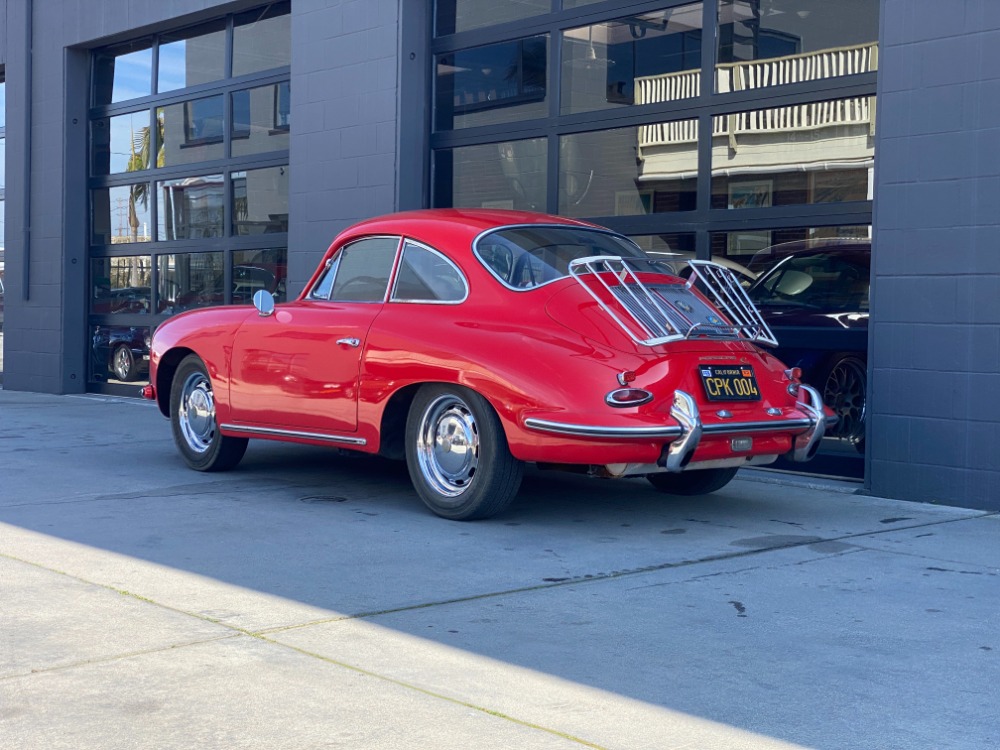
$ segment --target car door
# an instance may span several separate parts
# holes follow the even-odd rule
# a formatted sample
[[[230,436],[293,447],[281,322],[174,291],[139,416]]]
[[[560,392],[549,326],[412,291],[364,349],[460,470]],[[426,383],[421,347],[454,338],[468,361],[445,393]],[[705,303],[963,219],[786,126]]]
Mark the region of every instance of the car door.
[[[271,316],[251,316],[238,333],[234,344],[230,389],[231,417],[235,423],[263,425],[281,431],[334,435],[356,430],[359,378],[367,336],[375,317],[382,311],[399,243],[399,237],[375,237],[352,242],[337,252],[311,291],[303,299],[277,307]]]

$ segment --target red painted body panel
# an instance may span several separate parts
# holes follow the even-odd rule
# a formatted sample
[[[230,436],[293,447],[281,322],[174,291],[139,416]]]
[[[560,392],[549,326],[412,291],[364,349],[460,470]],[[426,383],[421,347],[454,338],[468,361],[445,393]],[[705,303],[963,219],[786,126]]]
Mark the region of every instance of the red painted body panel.
[[[344,303],[310,300],[303,293],[297,300],[278,305],[273,315],[264,317],[251,307],[209,308],[179,315],[163,323],[153,335],[150,374],[162,412],[167,413],[172,369],[186,351],[195,352],[206,364],[214,386],[217,415],[224,434],[238,428],[277,428],[294,432],[282,439],[322,443],[299,433],[346,436],[359,442],[350,447],[369,452],[378,451],[387,437],[380,434],[386,408],[394,396],[425,382],[464,385],[485,397],[500,417],[512,454],[520,460],[562,464],[656,463],[670,438],[628,437],[583,437],[540,431],[525,425],[529,418],[601,428],[672,427],[678,422],[669,414],[678,388],[696,397],[704,426],[767,421],[766,409],[779,409],[784,419],[809,416],[797,408],[781,361],[747,341],[688,340],[655,346],[636,345],[607,315],[575,280],[566,278],[529,290],[513,290],[500,283],[473,254],[473,241],[480,233],[507,224],[591,225],[561,218],[516,212],[443,210],[405,213],[361,223],[338,235],[306,290],[318,279],[326,260],[344,244],[366,235],[400,235],[433,247],[456,262],[468,281],[469,297],[460,304],[391,303]],[[763,397],[757,402],[709,402],[697,372],[702,364],[752,364]],[[751,432],[705,435],[694,454],[694,462],[741,456],[787,454],[798,431],[755,432],[752,451],[734,454],[730,440]],[[635,372],[633,386],[651,391],[654,399],[639,407],[611,408],[604,397],[619,386],[618,373]],[[336,343],[345,338],[358,338],[358,348]]]

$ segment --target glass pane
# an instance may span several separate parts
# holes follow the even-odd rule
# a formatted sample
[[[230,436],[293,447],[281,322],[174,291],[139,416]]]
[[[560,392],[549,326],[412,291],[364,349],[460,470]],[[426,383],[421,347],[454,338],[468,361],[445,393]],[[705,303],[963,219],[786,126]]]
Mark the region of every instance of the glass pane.
[[[695,210],[696,205],[697,159],[697,120],[679,121],[565,136],[560,139],[559,214],[576,217],[592,216],[629,215]]]
[[[91,259],[91,285],[90,312],[96,314],[124,314],[149,313],[151,301],[151,276],[152,264],[150,255]]]
[[[282,166],[232,173],[233,221],[232,234],[245,235],[288,232],[288,166]]]
[[[289,84],[285,82],[278,84],[232,92],[232,109],[231,150],[233,156],[240,156],[289,149]]]
[[[128,185],[92,190],[92,244],[115,244],[135,242],[149,242],[151,238],[149,195],[150,184],[145,182]]]
[[[232,75],[236,76],[290,65],[290,53],[291,41],[289,4],[285,2],[272,4],[263,8],[236,16],[234,30]]]
[[[6,161],[6,138],[0,138],[0,200],[3,200],[3,192],[5,189],[5,177],[6,171],[5,167]]]
[[[150,139],[150,113],[148,109],[113,117],[97,119],[92,122],[92,174],[112,174],[142,170],[154,166],[150,161],[151,148]]]
[[[357,241],[339,251],[338,267],[330,299],[334,301],[379,302],[384,300],[392,268],[399,242],[398,238],[382,237]]]
[[[877,69],[877,48],[879,17],[879,0],[844,0],[803,4],[800,0],[719,0],[718,60],[716,90],[722,92],[772,86],[869,72]]]
[[[94,59],[94,104],[100,106],[150,95],[152,91],[152,54],[151,43],[148,39],[105,49],[96,53]]]
[[[714,118],[712,160],[712,207],[736,209],[788,205],[871,200],[874,153],[874,97],[855,97],[846,99],[735,113]]]
[[[466,297],[468,290],[465,280],[458,268],[450,260],[430,249],[407,243],[404,248],[391,298],[396,301],[461,301]]]
[[[224,231],[224,182],[221,173],[166,181],[156,183],[158,218],[157,238],[161,241],[183,239],[221,237]]]
[[[545,14],[551,10],[551,0],[505,0],[501,3],[494,0],[440,0],[436,3],[435,24],[436,34],[440,36],[494,25]]]
[[[158,296],[161,313],[172,314],[186,310],[224,303],[224,269],[222,252],[210,252],[208,253],[183,253],[159,256],[157,260],[158,278]]]
[[[0,128],[5,128],[6,122],[5,118],[6,110],[6,86],[5,81],[0,80]]]
[[[263,289],[271,293],[276,302],[286,301],[287,271],[287,247],[257,250],[239,251],[233,252],[232,291],[232,301],[236,304],[250,304],[256,291]]]
[[[619,106],[690,99],[699,95],[701,77],[702,3],[624,17],[563,32],[561,108],[563,114],[611,108]]]
[[[534,37],[464,50],[439,56],[436,65],[436,93],[435,124],[437,131],[501,123],[547,116],[546,94],[548,47],[548,35]]]
[[[100,325],[94,326],[91,339],[90,380],[98,382],[127,383],[148,382],[150,328],[137,326],[112,326]]]
[[[533,139],[464,147],[435,152],[434,189],[434,207],[469,207],[546,210],[547,142],[545,138]]]
[[[788,366],[802,368],[802,381],[818,389],[825,403],[840,419],[828,429],[820,448],[820,454],[842,454],[858,460],[864,450],[871,253],[871,229],[870,225],[772,229],[765,225],[756,230],[757,240],[752,246],[764,245],[750,255],[734,256],[758,276],[748,292],[780,343],[773,353]],[[712,233],[713,252],[722,254],[732,249],[742,252],[749,248],[744,244],[746,232]]]
[[[225,77],[226,32],[225,21],[219,21],[199,28],[161,36],[158,54],[158,92],[165,92],[209,82],[217,81]]]
[[[214,159],[224,158],[223,129],[223,95],[196,99],[173,105],[157,108],[157,119],[162,142],[158,157],[158,166],[170,166]]]

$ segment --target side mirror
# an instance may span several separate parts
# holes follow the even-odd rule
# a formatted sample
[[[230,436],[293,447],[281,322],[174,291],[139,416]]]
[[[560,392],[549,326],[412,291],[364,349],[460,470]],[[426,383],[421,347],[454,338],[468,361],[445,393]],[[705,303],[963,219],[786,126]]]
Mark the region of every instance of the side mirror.
[[[274,299],[271,293],[263,289],[258,291],[254,294],[253,303],[258,312],[261,317],[269,317],[274,313],[275,307]]]

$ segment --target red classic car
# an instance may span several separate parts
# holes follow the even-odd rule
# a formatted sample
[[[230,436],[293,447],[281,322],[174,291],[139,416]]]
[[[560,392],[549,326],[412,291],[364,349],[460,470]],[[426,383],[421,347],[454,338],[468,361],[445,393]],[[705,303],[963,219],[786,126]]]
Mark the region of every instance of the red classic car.
[[[741,466],[766,464],[783,455],[801,461],[811,458],[832,417],[815,390],[760,345],[774,346],[773,335],[729,270],[708,261],[690,261],[695,272],[685,281],[626,238],[586,222],[525,212],[456,209],[403,212],[362,222],[339,234],[298,299],[277,305],[265,290],[255,294],[255,308],[226,306],[181,313],[157,327],[151,344],[150,385],[142,390],[171,421],[175,441],[187,465],[201,471],[229,470],[241,460],[250,437],[342,447],[406,460],[417,495],[437,515],[458,520],[488,517],[505,509],[517,493],[524,463],[609,477],[644,476],[662,492],[686,495],[715,491],[729,482]]]

